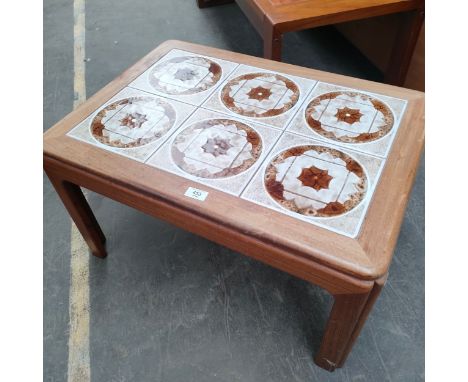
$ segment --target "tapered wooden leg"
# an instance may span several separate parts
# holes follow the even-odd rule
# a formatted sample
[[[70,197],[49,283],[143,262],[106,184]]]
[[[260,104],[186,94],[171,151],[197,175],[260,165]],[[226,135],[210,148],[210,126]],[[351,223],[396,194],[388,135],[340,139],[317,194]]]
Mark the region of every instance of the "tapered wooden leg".
[[[408,12],[402,13],[398,32],[393,47],[389,64],[385,76],[385,82],[397,86],[403,86],[404,84],[409,67],[414,51],[424,19],[424,9],[419,9]]]
[[[197,0],[198,7],[201,8],[205,8],[207,7],[221,5],[234,2],[234,0]]]
[[[350,351],[349,343],[352,339],[352,337],[359,322],[361,315],[372,290],[362,294],[352,294],[334,295],[335,300],[326,327],[319,350],[315,357],[315,363],[319,366],[327,370],[332,371],[339,366],[346,352]]]
[[[274,26],[270,25],[266,25],[264,31],[263,37],[264,45],[264,58],[277,61],[281,61],[282,39],[282,35]]]
[[[79,186],[63,180],[48,173],[48,176],[55,189],[71,217],[90,249],[93,255],[102,258],[106,257],[107,255],[105,244],[106,239],[90,207]]]
[[[385,284],[387,279],[387,274],[385,276],[376,281],[362,312],[345,349],[339,362],[337,367],[342,367],[344,364],[352,348],[364,325],[382,289]]]

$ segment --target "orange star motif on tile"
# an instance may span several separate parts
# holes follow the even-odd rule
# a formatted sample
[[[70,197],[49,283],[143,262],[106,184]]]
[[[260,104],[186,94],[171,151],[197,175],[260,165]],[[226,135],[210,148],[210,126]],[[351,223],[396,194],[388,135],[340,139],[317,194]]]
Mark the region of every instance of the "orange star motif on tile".
[[[360,111],[359,109],[352,109],[347,107],[343,107],[345,108],[337,109],[337,113],[335,115],[339,121],[341,121],[345,122],[349,124],[352,124],[360,121],[360,119],[363,115]]]
[[[272,93],[270,89],[262,87],[263,86],[257,86],[259,87],[252,88],[247,95],[248,95],[250,99],[255,99],[261,101],[269,98],[270,97]]]
[[[329,184],[333,177],[328,174],[328,170],[323,170],[313,166],[308,168],[303,168],[301,173],[297,179],[301,181],[303,185],[313,188],[317,191],[324,189],[329,189]]]

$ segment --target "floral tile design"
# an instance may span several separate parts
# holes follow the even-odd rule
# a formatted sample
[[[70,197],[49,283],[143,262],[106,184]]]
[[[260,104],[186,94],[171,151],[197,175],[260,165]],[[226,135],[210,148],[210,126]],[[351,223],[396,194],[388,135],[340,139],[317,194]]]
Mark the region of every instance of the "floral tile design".
[[[199,108],[171,138],[153,155],[148,159],[147,164],[182,176],[238,196],[281,134],[280,130],[266,127],[249,122],[241,121],[228,115],[214,112]]]
[[[69,136],[137,160],[143,161],[157,149],[164,141],[189,115],[195,108],[189,105],[166,99],[130,88],[125,88],[95,112],[68,133]]]
[[[340,215],[355,208],[363,199],[367,190],[367,178],[361,165],[351,157],[341,151],[329,147],[314,145],[305,145],[303,146],[295,146],[282,152],[270,161],[266,169],[264,181],[266,190],[275,201],[283,207],[306,216],[327,217]]]
[[[358,233],[375,186],[384,164],[382,159],[321,142],[286,132],[280,139],[272,151],[240,197],[276,210],[288,215],[354,238]]]
[[[226,107],[233,112],[243,116],[259,118],[275,116],[282,114],[293,107],[298,101],[300,92],[298,86],[292,81],[285,77],[278,74],[262,73],[255,73],[242,75],[227,82],[223,88],[221,94],[221,100]]]
[[[223,60],[212,58],[175,49],[172,50],[146,71],[142,74],[129,85],[131,87],[198,106],[209,96],[238,65],[238,64]]]
[[[406,101],[385,96],[368,93],[324,83],[319,83],[314,89],[302,107],[288,127],[289,131],[352,149],[383,157],[387,155],[395,136],[406,105]]]
[[[277,211],[281,213],[350,237],[357,236],[406,107],[406,101],[248,66],[173,49],[127,87],[113,97],[70,131],[67,135],[87,143],[233,195]]]
[[[175,164],[184,171],[197,177],[215,179],[228,177],[243,172],[254,164],[258,159],[262,151],[262,140],[260,136],[254,129],[243,123],[234,120],[222,118],[214,118],[194,123],[177,135],[171,147],[172,155]]]
[[[221,86],[219,91],[215,93],[202,105],[206,108],[230,114],[238,117],[279,128],[284,129],[289,121],[316,83],[316,81],[289,75],[266,71],[258,68],[241,65],[235,71]]]

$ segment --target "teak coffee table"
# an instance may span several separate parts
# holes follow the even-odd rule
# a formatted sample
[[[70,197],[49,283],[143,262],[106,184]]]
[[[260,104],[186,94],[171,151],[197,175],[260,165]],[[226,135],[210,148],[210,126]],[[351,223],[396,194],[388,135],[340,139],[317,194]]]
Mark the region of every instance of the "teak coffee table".
[[[334,303],[315,362],[329,371],[342,366],[384,284],[423,145],[424,133],[423,121],[424,95],[419,92],[327,73],[178,41],[167,41],[122,74],[44,134],[44,169],[94,255],[106,257],[105,238],[80,188],[83,187],[164,220],[324,288],[334,296]]]
[[[282,35],[285,33],[356,20],[396,13],[401,13],[400,23],[398,33],[392,49],[391,58],[385,76],[385,82],[396,85],[403,85],[424,18],[424,0],[197,0],[199,8],[236,2],[260,35],[264,42],[264,57],[270,59],[281,61]]]

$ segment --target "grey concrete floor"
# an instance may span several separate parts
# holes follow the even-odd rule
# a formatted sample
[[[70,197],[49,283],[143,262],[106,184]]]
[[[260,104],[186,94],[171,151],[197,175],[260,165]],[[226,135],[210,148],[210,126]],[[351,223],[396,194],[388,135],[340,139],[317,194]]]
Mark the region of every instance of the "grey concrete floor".
[[[94,381],[424,381],[424,162],[421,163],[398,242],[388,281],[344,368],[329,374],[313,364],[312,355],[317,348],[332,300],[326,293],[302,281],[222,247],[95,194],[90,193],[90,202],[107,236],[109,255],[106,260],[90,259],[91,332],[90,336],[91,374]],[[94,93],[153,48],[167,39],[180,39],[259,56],[262,49],[261,39],[235,4],[200,11],[193,0],[86,0],[86,77],[88,97]],[[70,220],[48,180],[44,177],[44,381],[67,381],[68,306],[70,271]],[[73,0],[44,0],[44,130],[49,128],[73,109]],[[381,74],[357,51],[331,28],[287,34],[284,46],[284,61],[291,63],[373,80],[381,80]]]

